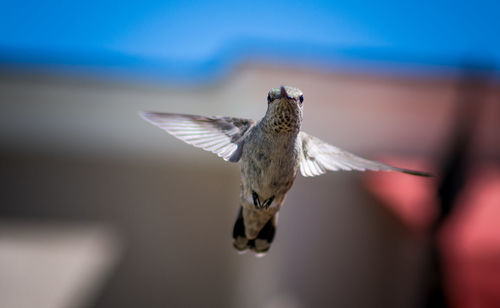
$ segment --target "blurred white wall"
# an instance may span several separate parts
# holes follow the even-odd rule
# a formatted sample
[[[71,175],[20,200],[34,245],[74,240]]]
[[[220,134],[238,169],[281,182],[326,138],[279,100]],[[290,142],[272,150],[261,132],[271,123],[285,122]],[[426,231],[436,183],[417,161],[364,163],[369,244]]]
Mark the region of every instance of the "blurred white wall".
[[[310,70],[247,64],[219,83],[200,87],[175,87],[141,84],[123,84],[78,78],[67,78],[35,75],[31,77],[23,75],[17,77],[4,73],[1,78],[0,89],[2,112],[0,116],[0,141],[3,147],[39,151],[103,155],[120,157],[156,159],[163,161],[174,154],[176,161],[195,158],[202,161],[210,159],[210,155],[193,150],[149,126],[136,115],[139,110],[151,110],[211,115],[229,115],[259,119],[265,113],[267,90],[285,83],[301,88],[305,95],[305,116],[303,129],[337,145],[363,154],[381,152],[433,155],[448,135],[449,124],[453,117],[456,83],[453,79],[341,74],[332,74]],[[485,133],[481,142],[484,147],[494,143],[495,134]],[[494,130],[494,117],[490,116],[484,123],[485,131]]]

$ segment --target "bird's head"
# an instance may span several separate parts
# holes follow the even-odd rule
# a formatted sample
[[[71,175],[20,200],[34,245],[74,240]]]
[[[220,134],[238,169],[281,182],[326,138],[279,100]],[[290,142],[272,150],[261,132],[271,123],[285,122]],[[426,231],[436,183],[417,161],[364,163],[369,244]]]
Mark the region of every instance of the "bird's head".
[[[304,98],[301,90],[290,86],[282,86],[273,88],[269,91],[267,99],[268,101],[268,107],[266,117],[275,132],[291,132],[300,130],[302,119],[302,108]]]

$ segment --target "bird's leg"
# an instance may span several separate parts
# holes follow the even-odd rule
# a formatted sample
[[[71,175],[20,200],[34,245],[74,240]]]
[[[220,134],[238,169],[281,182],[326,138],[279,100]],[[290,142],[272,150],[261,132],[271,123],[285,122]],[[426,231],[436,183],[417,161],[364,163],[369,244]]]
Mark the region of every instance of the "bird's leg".
[[[274,196],[271,197],[263,202],[262,205],[264,207],[267,209],[269,208],[272,203],[274,199]]]
[[[261,207],[261,206],[258,194],[254,191],[252,191],[252,195],[254,206],[258,209],[262,208]]]
[[[274,195],[263,202],[261,202],[258,194],[254,191],[252,191],[252,193],[253,203],[256,209],[264,209],[262,208],[268,209],[272,203],[274,199]]]

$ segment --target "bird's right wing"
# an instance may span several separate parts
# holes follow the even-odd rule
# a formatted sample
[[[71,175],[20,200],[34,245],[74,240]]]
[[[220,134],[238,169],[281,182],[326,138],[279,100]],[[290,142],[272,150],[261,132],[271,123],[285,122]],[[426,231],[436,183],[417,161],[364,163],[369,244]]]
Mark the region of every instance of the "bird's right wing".
[[[166,131],[175,137],[187,143],[211,152],[216,154],[220,157],[227,161],[235,162],[239,161],[243,144],[243,140],[247,132],[256,124],[254,120],[230,117],[211,117],[192,115],[169,113],[147,112],[140,112],[140,114],[145,120]]]
[[[419,176],[430,176],[430,174],[391,166],[380,162],[368,160],[355,155],[351,153],[338,148],[304,132],[300,132],[299,136],[302,146],[302,154],[300,164],[300,170],[302,175],[307,177],[320,175],[326,172],[326,170],[336,171],[341,170],[356,170],[361,171],[370,170],[377,171],[381,170],[386,171],[396,171]]]

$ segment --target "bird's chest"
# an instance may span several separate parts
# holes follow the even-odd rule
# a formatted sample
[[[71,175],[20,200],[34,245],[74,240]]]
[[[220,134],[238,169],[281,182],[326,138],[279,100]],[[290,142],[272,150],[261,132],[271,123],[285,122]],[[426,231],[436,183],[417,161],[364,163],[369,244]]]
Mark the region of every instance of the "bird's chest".
[[[242,181],[243,189],[249,194],[256,191],[261,197],[266,199],[275,196],[285,194],[290,188],[295,178],[298,168],[298,153],[294,138],[283,140],[270,140],[267,138],[255,138],[245,145],[242,161]]]

